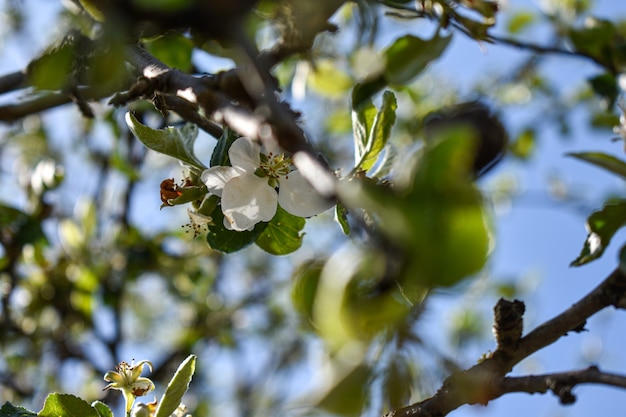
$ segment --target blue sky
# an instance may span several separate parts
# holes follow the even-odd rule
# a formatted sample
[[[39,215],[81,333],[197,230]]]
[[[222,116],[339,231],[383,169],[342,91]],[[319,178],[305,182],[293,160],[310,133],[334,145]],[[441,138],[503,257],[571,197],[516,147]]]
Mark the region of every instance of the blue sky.
[[[584,222],[587,212],[551,202],[545,191],[548,177],[557,173],[578,193],[582,194],[590,207],[600,202],[600,197],[611,191],[624,192],[624,186],[609,174],[563,155],[568,151],[602,150],[619,156],[623,144],[611,142],[611,132],[590,131],[585,127],[584,112],[580,110],[573,119],[573,135],[565,141],[552,128],[542,131],[537,157],[530,165],[507,160],[491,178],[511,174],[519,182],[522,192],[509,211],[499,212],[496,225],[497,243],[491,265],[493,278],[525,277],[526,330],[552,317],[576,301],[599,283],[615,266],[617,251],[626,236],[623,232],[617,236],[601,260],[580,268],[570,268],[569,264],[578,254],[586,236]],[[554,372],[581,368],[593,363],[610,372],[626,373],[626,356],[622,348],[626,342],[624,311],[603,311],[587,323],[589,332],[569,336],[527,360],[515,370],[516,374]],[[562,407],[552,394],[530,396],[526,394],[507,395],[486,407],[462,407],[450,415],[455,417],[536,416],[586,417],[590,415],[623,416],[626,391],[596,386],[577,387],[578,401],[573,407]],[[457,35],[452,47],[437,66],[446,77],[462,86],[486,73],[501,73],[515,64],[520,52],[510,48],[479,44]],[[51,13],[39,13],[32,26],[45,29],[27,35],[31,42],[19,44],[4,44],[0,49],[0,71],[4,73],[22,68],[45,43],[53,29],[49,24],[59,3],[44,1],[28,1],[39,9],[44,8]],[[580,85],[581,80],[598,72],[592,64],[576,58],[556,57],[548,60],[545,67],[549,75],[564,92],[571,92]],[[436,339],[456,300],[450,297],[441,297],[433,307],[436,320],[428,330]],[[626,6],[618,0],[595,1],[594,9],[599,15],[613,18],[618,15],[626,18]],[[533,109],[521,108],[504,116],[508,126],[518,126],[533,114]],[[153,210],[141,215],[172,222],[175,214],[158,211],[158,197],[154,197],[157,201]],[[478,358],[470,355],[492,349],[493,343],[489,340],[461,358],[469,365]],[[508,0],[509,9],[538,8],[538,1]],[[485,315],[490,315],[495,299],[483,300],[480,307]],[[157,189],[159,178],[149,178],[141,190]],[[537,43],[544,41],[545,36],[531,31],[528,35]],[[60,109],[51,113],[49,118],[63,116],[68,110]],[[60,125],[55,137],[64,138],[64,129]],[[491,185],[488,180],[483,185],[488,191]]]

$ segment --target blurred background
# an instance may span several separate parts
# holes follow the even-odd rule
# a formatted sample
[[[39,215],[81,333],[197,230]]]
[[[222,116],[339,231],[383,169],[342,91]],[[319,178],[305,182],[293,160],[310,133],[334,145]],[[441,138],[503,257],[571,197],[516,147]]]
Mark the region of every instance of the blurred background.
[[[198,369],[185,402],[195,416],[322,415],[333,407],[325,393],[335,384],[324,343],[296,311],[291,300],[294,269],[304,261],[324,259],[347,241],[329,211],[307,222],[303,247],[289,257],[273,257],[253,246],[230,256],[211,251],[202,237],[196,238],[183,226],[190,222],[183,206],[160,208],[159,183],[166,178],[183,179],[183,168],[174,160],[147,150],[125,130],[124,109],[115,110],[103,102],[92,106],[97,117],[88,121],[70,104],[0,126],[0,229],[3,233],[0,281],[3,327],[0,331],[0,399],[38,411],[49,391],[74,393],[90,401],[104,398],[120,410],[120,393],[103,392],[103,374],[121,360],[151,360],[158,397],[176,367],[190,352],[199,355]],[[362,382],[368,391],[340,391],[365,405],[364,416],[381,415],[390,396],[401,405],[431,396],[450,372],[468,367],[495,347],[491,334],[493,306],[501,296],[526,302],[525,331],[560,313],[592,289],[613,270],[623,233],[617,235],[602,259],[577,269],[569,266],[581,250],[586,237],[585,218],[609,197],[623,195],[624,184],[608,173],[566,156],[567,152],[602,151],[621,157],[624,143],[613,141],[618,112],[593,95],[586,80],[602,72],[591,60],[560,54],[537,55],[530,49],[476,41],[456,32],[448,50],[407,88],[397,92],[399,118],[391,139],[400,152],[415,141],[414,133],[427,113],[458,101],[482,99],[499,115],[511,138],[510,151],[501,164],[478,182],[494,215],[495,246],[487,268],[475,278],[429,296],[414,327],[415,342],[400,349],[382,345],[371,353],[380,366]],[[336,169],[350,170],[352,157],[349,88],[376,60],[371,50],[384,48],[401,33],[430,37],[434,29],[432,22],[392,18],[380,7],[371,15],[360,15],[352,2],[332,18],[345,30],[317,38],[317,73],[307,60],[290,60],[275,69],[287,100],[303,112],[306,131]],[[596,364],[608,372],[625,373],[623,311],[606,310],[591,318],[584,333],[569,335],[526,360],[513,371],[516,375],[565,371]],[[493,34],[541,45],[560,45],[558,29],[580,23],[590,15],[624,23],[626,8],[618,1],[511,0],[504,2]],[[55,38],[62,38],[73,13],[69,2],[0,0],[0,75],[21,70]],[[452,416],[622,416],[626,391],[591,385],[575,388],[577,403],[563,408],[552,395],[510,394],[485,406],[462,406]],[[180,54],[190,54],[193,71],[211,73],[231,68],[235,65],[216,48],[201,52],[181,44]],[[195,148],[200,159],[208,161],[216,141],[202,132]],[[12,103],[26,95],[23,91],[0,96],[0,105]],[[258,44],[272,40],[260,30]]]

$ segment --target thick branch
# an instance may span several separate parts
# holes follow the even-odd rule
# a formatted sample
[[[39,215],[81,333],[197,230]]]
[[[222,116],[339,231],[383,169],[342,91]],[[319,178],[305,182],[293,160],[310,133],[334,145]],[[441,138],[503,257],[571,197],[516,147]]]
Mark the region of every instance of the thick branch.
[[[550,375],[556,377],[550,380],[547,376],[512,378],[505,378],[515,365],[533,353],[553,343],[570,331],[581,331],[587,319],[599,311],[610,306],[626,308],[626,275],[617,268],[599,285],[579,301],[557,316],[541,325],[517,342],[508,340],[504,343],[500,343],[497,350],[483,361],[467,370],[455,373],[446,379],[443,385],[435,395],[423,401],[388,413],[386,417],[442,417],[464,404],[484,404],[506,393],[518,391],[525,392],[544,392],[548,389],[555,391],[562,401],[573,399],[570,392],[574,382],[579,383],[587,382],[604,383],[614,386],[625,387],[626,377],[602,373],[592,369],[570,373]],[[514,322],[516,319],[515,314],[511,314]],[[499,337],[499,342],[505,340]]]
[[[0,106],[0,122],[12,122],[33,114],[76,101],[71,93],[47,92],[16,104],[11,104]],[[108,97],[118,91],[119,86],[97,86],[93,87],[80,87],[76,89],[82,100],[95,101]]]

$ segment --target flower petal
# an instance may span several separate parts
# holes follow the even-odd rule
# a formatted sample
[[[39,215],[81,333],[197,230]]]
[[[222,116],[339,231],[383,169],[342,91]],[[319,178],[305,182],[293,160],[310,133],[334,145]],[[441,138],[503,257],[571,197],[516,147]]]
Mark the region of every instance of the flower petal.
[[[281,177],[279,186],[278,201],[281,207],[291,214],[301,217],[310,217],[319,214],[333,206],[335,202],[321,196],[297,170],[291,172],[285,177]]]
[[[222,211],[228,224],[230,229],[238,231],[252,230],[257,223],[271,220],[276,212],[278,196],[276,192],[268,183],[267,178],[260,178],[254,175],[242,175],[229,181],[224,188],[221,201]]]
[[[147,393],[155,389],[153,382],[149,378],[140,377],[132,384],[130,388],[130,392],[135,396],[143,396]]]
[[[242,174],[244,172],[233,167],[223,166],[215,166],[203,171],[201,175],[201,179],[207,186],[210,193],[221,196],[225,184],[232,179]]]
[[[231,165],[236,168],[241,169],[247,173],[253,174],[260,164],[260,153],[261,147],[258,143],[247,137],[241,137],[233,142],[228,152]]]
[[[124,382],[124,378],[120,373],[113,371],[108,371],[104,376],[104,380],[108,382],[112,382],[105,389],[111,388],[115,388],[120,384]]]

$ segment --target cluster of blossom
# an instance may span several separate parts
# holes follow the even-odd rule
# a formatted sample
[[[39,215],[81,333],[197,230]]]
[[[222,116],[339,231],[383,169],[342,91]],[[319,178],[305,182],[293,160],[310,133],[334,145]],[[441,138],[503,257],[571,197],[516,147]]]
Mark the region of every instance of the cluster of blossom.
[[[290,214],[301,217],[312,217],[330,208],[334,203],[322,197],[294,167],[291,158],[279,149],[265,149],[258,143],[247,137],[241,137],[233,142],[228,152],[231,166],[215,166],[203,171],[201,178],[211,194],[221,197],[221,209],[224,215],[224,225],[228,230],[243,231],[252,230],[258,222],[269,222],[276,213],[278,204]]]

